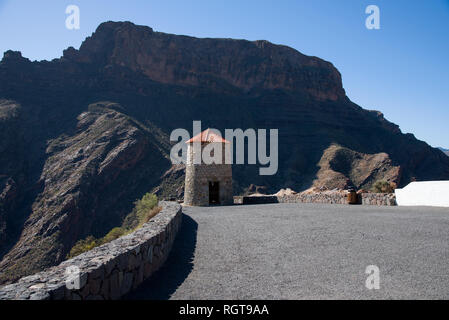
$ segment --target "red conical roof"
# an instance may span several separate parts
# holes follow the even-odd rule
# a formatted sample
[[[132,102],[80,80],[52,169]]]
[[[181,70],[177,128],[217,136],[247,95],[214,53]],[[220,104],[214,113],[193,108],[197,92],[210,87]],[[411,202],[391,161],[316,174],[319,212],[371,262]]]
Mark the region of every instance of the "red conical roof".
[[[210,142],[208,143],[214,142],[225,143],[229,143],[229,141],[228,141],[223,138],[218,134],[214,132],[210,129],[206,129],[206,130],[195,136],[186,142],[188,144],[195,142]]]

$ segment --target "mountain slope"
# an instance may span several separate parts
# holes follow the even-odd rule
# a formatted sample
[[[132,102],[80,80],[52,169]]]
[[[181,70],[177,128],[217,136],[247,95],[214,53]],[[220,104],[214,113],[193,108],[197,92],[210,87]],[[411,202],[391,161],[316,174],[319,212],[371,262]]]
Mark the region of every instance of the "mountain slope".
[[[10,239],[15,239],[20,234],[15,243],[5,241],[3,248],[7,247],[9,250],[0,263],[0,281],[14,280],[21,275],[40,270],[64,259],[70,249],[78,239],[93,235],[103,235],[116,226],[121,224],[122,217],[130,212],[132,204],[138,194],[142,194],[158,184],[158,179],[163,173],[162,168],[169,165],[166,151],[154,137],[152,132],[116,110],[121,106],[109,103],[98,103],[91,106],[77,117],[78,122],[75,127],[55,139],[49,140],[45,152],[46,159],[41,170],[41,175],[33,187],[39,189],[30,200],[25,198],[16,206],[27,205],[23,210],[31,214],[23,216],[16,215],[21,211],[10,211],[11,216],[4,220],[4,226]],[[9,183],[14,184],[12,176]]]
[[[449,156],[449,149],[439,148],[437,149],[439,149],[444,153]]]
[[[258,176],[258,166],[234,165],[234,189],[238,194],[252,184],[265,187],[269,193],[288,187],[298,191],[314,186],[343,188],[347,183],[368,189],[377,179],[385,179],[403,185],[412,180],[449,179],[449,159],[440,150],[434,149],[410,134],[402,134],[397,126],[387,121],[380,112],[364,110],[346,97],[338,70],[330,63],[315,57],[306,56],[293,49],[267,42],[226,39],[201,39],[155,32],[150,28],[126,22],[108,22],[100,25],[92,36],[85,40],[79,50],[68,48],[62,57],[53,61],[31,62],[18,52],[7,51],[0,63],[0,248],[2,281],[9,281],[61,261],[75,241],[90,234],[101,236],[128,213],[134,200],[149,190],[155,190],[162,198],[182,197],[183,166],[172,167],[168,158],[170,149],[169,134],[176,128],[192,129],[192,120],[202,120],[203,128],[279,128],[279,172],[273,176]]]

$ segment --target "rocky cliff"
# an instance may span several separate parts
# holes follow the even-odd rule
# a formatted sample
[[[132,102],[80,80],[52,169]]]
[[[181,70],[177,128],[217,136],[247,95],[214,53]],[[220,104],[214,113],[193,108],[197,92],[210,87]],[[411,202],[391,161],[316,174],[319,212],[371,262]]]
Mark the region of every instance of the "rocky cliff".
[[[384,179],[403,185],[411,180],[449,179],[449,157],[409,134],[402,134],[398,127],[386,120],[380,112],[364,110],[346,97],[338,70],[330,63],[317,58],[304,55],[293,49],[267,42],[226,39],[204,39],[160,33],[128,22],[108,22],[102,24],[78,49],[68,48],[61,58],[52,61],[32,62],[13,51],[6,52],[0,65],[0,281],[6,282],[62,261],[75,240],[91,235],[101,236],[120,221],[131,209],[133,201],[151,189],[164,198],[182,197],[183,166],[172,167],[168,157],[170,148],[169,135],[174,128],[192,129],[192,120],[202,120],[203,128],[279,128],[279,172],[273,176],[258,176],[258,166],[234,166],[235,191],[240,193],[253,184],[272,192],[287,187],[300,191],[310,187],[341,188],[349,184],[365,188],[377,180]]]

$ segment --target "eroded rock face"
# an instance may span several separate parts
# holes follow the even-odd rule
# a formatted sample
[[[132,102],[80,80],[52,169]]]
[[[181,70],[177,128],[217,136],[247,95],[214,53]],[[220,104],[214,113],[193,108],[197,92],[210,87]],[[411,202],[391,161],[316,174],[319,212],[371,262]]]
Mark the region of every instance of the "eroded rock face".
[[[259,166],[233,165],[234,190],[238,195],[254,185],[265,193],[273,193],[288,187],[299,192],[314,186],[343,187],[348,181],[357,186],[368,187],[377,179],[396,181],[400,187],[412,180],[436,180],[449,179],[449,157],[409,134],[402,134],[398,126],[386,120],[380,112],[365,110],[353,103],[345,96],[339,72],[330,63],[315,57],[306,56],[293,49],[267,42],[224,39],[200,39],[156,32],[149,28],[126,22],[107,22],[99,26],[95,33],[84,42],[79,50],[72,48],[65,50],[63,57],[51,61],[31,62],[18,52],[8,51],[0,63],[0,263],[1,282],[12,280],[61,261],[76,240],[91,235],[102,236],[130,211],[134,201],[150,190],[156,192],[163,199],[182,199],[185,167],[171,165],[169,134],[176,128],[192,129],[192,120],[202,120],[204,129],[211,127],[222,131],[226,128],[279,129],[279,172],[273,176],[259,176]]]
[[[62,136],[49,142],[46,152],[47,157],[38,184],[42,186],[42,190],[31,205],[31,213],[26,219],[19,240],[3,258],[0,264],[3,281],[14,280],[30,272],[35,272],[64,260],[68,251],[77,240],[91,234],[101,234],[120,224],[129,204],[125,205],[119,202],[136,192],[143,179],[148,179],[149,186],[157,177],[158,168],[152,168],[154,172],[148,171],[152,166],[152,157],[160,157],[149,141],[150,137],[124,115],[110,109],[108,104],[95,104],[77,117],[78,122],[72,135]],[[11,194],[14,186],[8,181],[1,195],[2,199]]]
[[[12,210],[17,197],[17,191],[15,183],[12,179],[5,176],[0,178],[0,247],[3,247],[7,239],[7,212]]]
[[[321,59],[304,55],[289,47],[275,45],[267,41],[252,41],[229,39],[200,39],[191,37],[171,35],[153,31],[150,27],[136,26],[131,23],[120,23],[108,22],[100,25],[94,34],[85,41],[78,52],[71,50],[66,52],[64,57],[78,61],[118,65],[144,74],[154,81],[163,83],[213,87],[222,91],[223,83],[246,90],[257,88],[266,89],[286,89],[303,91],[320,100],[337,100],[345,97],[340,74],[332,64]]]
[[[401,171],[399,166],[395,166],[389,157],[387,153],[370,154],[366,154],[358,152],[336,145],[331,145],[324,153],[319,163],[320,170],[318,171],[317,178],[314,182],[314,187],[329,189],[346,189],[349,187],[354,187],[358,189],[364,188],[369,189],[375,181],[383,180],[389,182],[393,182],[397,184],[400,180],[400,175]]]

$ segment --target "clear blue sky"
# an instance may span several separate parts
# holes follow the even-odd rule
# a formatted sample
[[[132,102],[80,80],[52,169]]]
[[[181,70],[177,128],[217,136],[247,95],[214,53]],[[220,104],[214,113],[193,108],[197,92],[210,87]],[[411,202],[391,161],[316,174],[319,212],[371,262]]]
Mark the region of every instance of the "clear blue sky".
[[[38,1],[22,0],[0,0],[0,52],[10,49],[22,51],[23,55],[33,60],[53,59],[61,56],[63,50],[69,46],[78,48],[84,38],[92,33],[101,22],[109,20],[119,21],[128,20],[137,24],[148,25],[157,31],[201,37],[217,37],[240,38],[252,40],[265,39],[274,43],[288,45],[307,55],[317,56],[333,63],[342,73],[344,87],[350,99],[367,109],[381,110],[388,119],[400,125],[402,131],[414,133],[416,137],[434,146],[449,147],[449,0],[410,1],[406,0],[313,0],[305,1],[225,0],[191,1],[108,0],[42,0]],[[65,8],[71,4],[79,5],[81,13],[81,30],[69,30],[65,28]],[[365,28],[365,8],[372,3],[380,8],[380,30],[369,30]]]

